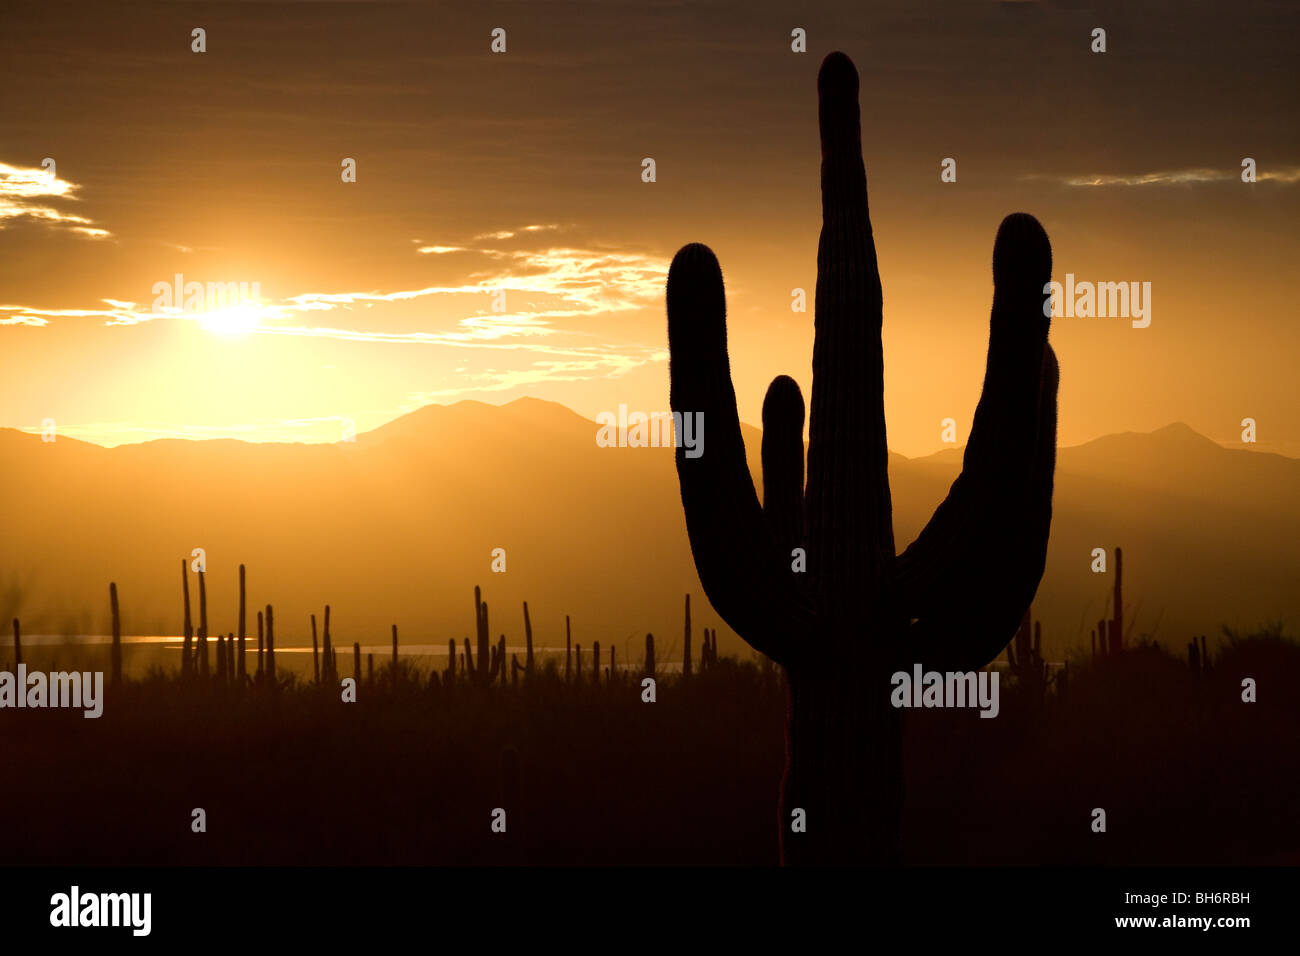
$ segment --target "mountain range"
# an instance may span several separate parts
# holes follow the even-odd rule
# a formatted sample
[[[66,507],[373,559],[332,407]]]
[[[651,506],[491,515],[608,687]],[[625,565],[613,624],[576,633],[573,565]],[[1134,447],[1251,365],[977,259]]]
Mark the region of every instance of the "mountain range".
[[[560,405],[527,397],[498,407],[471,401],[424,407],[346,443],[295,444],[162,440],[110,448],[0,428],[0,575],[3,618],[21,614],[28,633],[107,633],[109,580],[118,583],[126,634],[177,634],[181,627],[180,560],[204,548],[212,633],[236,630],[238,564],[247,565],[249,611],[273,603],[278,645],[310,642],[309,616],[330,603],[336,641],[383,644],[395,622],[405,642],[440,645],[473,634],[473,587],[481,584],[495,633],[522,644],[522,602],[527,599],[538,644],[563,648],[565,615],[572,616],[574,642],[615,644],[622,660],[639,659],[645,632],[656,632],[663,659],[680,655],[684,593],[692,593],[695,630],[720,624],[700,591],[686,536],[671,448],[609,448],[596,445],[597,424]],[[1151,432],[1114,434],[1059,451],[1048,565],[1032,613],[1043,622],[1044,653],[1054,659],[1089,643],[1089,631],[1110,609],[1114,547],[1123,547],[1127,630],[1181,648],[1192,635],[1283,619],[1293,628],[1300,608],[1300,460],[1221,446],[1179,423]],[[918,533],[960,469],[960,448],[924,457],[889,456],[898,550]],[[760,431],[743,426],[752,471],[761,490]],[[720,651],[749,653],[742,641],[721,624]],[[1107,573],[1090,570],[1097,547],[1107,549]],[[496,548],[505,549],[505,573],[490,570]]]

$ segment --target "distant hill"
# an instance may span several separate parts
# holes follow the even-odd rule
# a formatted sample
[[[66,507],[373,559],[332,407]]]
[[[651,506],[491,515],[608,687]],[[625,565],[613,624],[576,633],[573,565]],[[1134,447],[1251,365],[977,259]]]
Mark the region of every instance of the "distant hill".
[[[523,600],[528,600],[539,643],[563,646],[564,615],[572,615],[575,642],[616,642],[620,654],[638,655],[646,631],[657,633],[663,658],[680,653],[683,593],[693,593],[695,629],[720,623],[704,601],[689,553],[671,449],[599,448],[594,424],[559,404],[523,398],[499,407],[471,401],[423,408],[345,444],[319,445],[167,440],[111,448],[0,429],[0,604],[4,620],[19,612],[29,633],[107,631],[107,582],[117,581],[128,633],[180,632],[179,563],[194,547],[206,548],[212,632],[235,630],[238,563],[248,565],[250,613],[269,602],[275,604],[278,643],[309,641],[308,615],[329,603],[338,640],[384,643],[389,624],[398,623],[404,643],[441,643],[473,634],[472,588],[479,583],[491,608],[493,632],[521,642]],[[1281,617],[1294,627],[1300,608],[1300,460],[1224,448],[1178,423],[1149,434],[1115,434],[1059,451],[1054,518],[1047,570],[1035,604],[1050,655],[1088,640],[1088,629],[1108,611],[1111,577],[1089,571],[1092,547],[1124,547],[1126,601],[1134,633],[1149,631],[1180,649],[1192,632],[1214,635],[1222,622],[1246,626]],[[898,548],[911,542],[960,469],[961,451],[955,449],[918,459],[889,456]],[[752,472],[758,477],[759,431],[745,427]],[[507,573],[489,572],[491,550],[506,548]],[[723,652],[743,651],[742,643],[722,627]]]

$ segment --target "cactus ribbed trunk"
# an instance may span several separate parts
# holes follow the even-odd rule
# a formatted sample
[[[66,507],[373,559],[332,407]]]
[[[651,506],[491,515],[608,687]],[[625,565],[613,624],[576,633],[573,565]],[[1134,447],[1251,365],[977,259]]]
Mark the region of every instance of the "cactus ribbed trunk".
[[[116,583],[110,583],[110,597],[112,636],[111,655],[111,674],[110,685],[114,687],[120,686],[122,678],[122,662],[121,629],[118,596]]]
[[[709,422],[709,453],[693,458],[678,446],[676,462],[689,539],[704,592],[718,615],[754,648],[785,668],[789,695],[785,768],[780,819],[783,863],[852,865],[894,863],[901,859],[901,716],[890,704],[892,673],[919,662],[927,670],[974,670],[995,658],[1010,641],[1036,590],[1045,564],[1055,458],[1057,365],[1048,341],[1043,289],[1051,275],[1051,243],[1034,217],[1016,213],[1003,220],[993,246],[994,290],[984,388],[973,419],[961,474],[919,537],[900,555],[895,553],[883,398],[882,291],[867,200],[856,70],[846,55],[832,52],[823,62],[818,78],[821,155],[822,229],[818,248],[812,390],[805,484],[802,393],[794,380],[781,375],[770,384],[762,409],[763,501],[760,505],[747,464],[727,350],[726,302],[720,265],[708,247],[694,243],[679,250],[668,273],[667,302],[672,411]],[[716,664],[717,632],[706,639],[708,666]],[[806,814],[806,832],[791,831],[793,810]],[[653,672],[653,649],[647,637],[647,672]]]

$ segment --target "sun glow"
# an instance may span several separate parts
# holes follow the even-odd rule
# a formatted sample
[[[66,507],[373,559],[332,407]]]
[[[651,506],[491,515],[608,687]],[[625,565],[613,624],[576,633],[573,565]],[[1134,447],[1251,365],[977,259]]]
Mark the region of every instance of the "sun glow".
[[[260,324],[262,310],[259,303],[247,303],[230,307],[204,312],[200,319],[201,326],[208,331],[224,335],[243,335],[255,330]]]

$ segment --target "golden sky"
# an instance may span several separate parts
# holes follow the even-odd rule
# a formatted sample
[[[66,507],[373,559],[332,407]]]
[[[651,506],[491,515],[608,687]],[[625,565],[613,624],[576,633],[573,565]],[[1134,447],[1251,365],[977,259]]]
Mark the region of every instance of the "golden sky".
[[[911,457],[940,449],[941,420],[954,417],[963,443],[983,377],[995,228],[1009,211],[1035,213],[1053,241],[1055,279],[1151,283],[1151,326],[1137,330],[1124,318],[1056,318],[1051,335],[1061,364],[1060,444],[1181,421],[1219,441],[1236,444],[1244,416],[1258,420],[1259,449],[1300,456],[1294,380],[1300,333],[1290,285],[1300,253],[1300,157],[1294,3],[1180,4],[915,3],[795,5],[691,3],[155,3],[130,6],[50,3],[6,10],[0,64],[0,425],[37,430],[50,417],[61,433],[108,445],[166,436],[334,442],[348,422],[364,432],[429,402],[508,401],[526,394],[565,403],[587,417],[618,408],[665,410],[668,390],[663,284],[672,253],[692,240],[715,248],[728,284],[732,368],[743,419],[757,424],[767,382],[787,372],[810,394],[815,259],[819,222],[815,72],[824,53],[841,48],[857,61],[872,212],[885,296],[886,405],[891,448]],[[259,305],[214,313],[155,310],[155,284],[183,281],[257,284]],[[792,289],[808,290],[809,312],[791,312]],[[1107,29],[1107,53],[1090,52],[1093,28]],[[807,53],[791,52],[793,28],[807,30]],[[1256,160],[1258,182],[1240,182],[1244,157]],[[940,182],[940,163],[955,158],[957,182]],[[494,27],[506,29],[506,53],[490,52]],[[193,28],[206,30],[206,53],[191,52]],[[343,159],[356,159],[356,182],[341,181]],[[641,181],[643,158],[655,159],[656,182]]]

